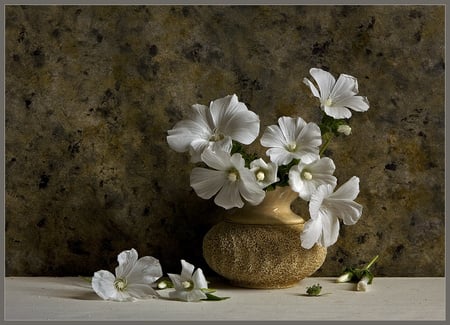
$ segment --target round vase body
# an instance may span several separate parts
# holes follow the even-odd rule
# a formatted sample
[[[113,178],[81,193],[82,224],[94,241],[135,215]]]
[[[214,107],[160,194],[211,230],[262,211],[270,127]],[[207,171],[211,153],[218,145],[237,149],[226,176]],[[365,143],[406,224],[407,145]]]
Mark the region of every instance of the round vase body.
[[[304,220],[293,212],[290,207],[293,200],[297,198],[297,194],[288,187],[278,187],[274,190],[267,192],[264,201],[258,206],[245,205],[242,209],[231,210],[224,220],[213,226],[203,239],[203,256],[210,267],[217,273],[230,281],[232,285],[249,288],[286,288],[294,285],[304,278],[311,275],[320,268],[326,258],[326,248],[316,245],[309,249],[301,247],[300,235],[304,226]]]

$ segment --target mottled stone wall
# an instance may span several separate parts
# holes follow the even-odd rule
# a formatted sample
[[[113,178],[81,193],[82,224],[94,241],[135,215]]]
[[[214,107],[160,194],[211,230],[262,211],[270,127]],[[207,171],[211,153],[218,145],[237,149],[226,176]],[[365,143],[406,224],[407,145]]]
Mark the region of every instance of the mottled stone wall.
[[[369,98],[371,109],[365,113],[354,113],[351,123],[354,135],[334,141],[328,152],[337,165],[336,173],[340,183],[355,175],[361,178],[361,191],[357,201],[364,205],[363,217],[355,226],[342,227],[339,241],[329,249],[326,262],[316,275],[333,276],[345,265],[363,263],[380,253],[376,274],[391,276],[443,276],[444,270],[444,6],[439,6],[211,6],[6,6],[6,274],[11,275],[67,275],[90,274],[99,269],[114,269],[118,252],[133,247],[141,254],[159,257],[165,271],[180,271],[179,259],[183,258],[209,271],[201,255],[202,236],[218,220],[219,209],[211,202],[198,198],[189,185],[189,156],[171,151],[165,141],[166,131],[185,116],[193,103],[208,104],[210,100],[234,93],[261,117],[263,129],[282,115],[301,115],[305,120],[318,122],[320,114],[316,100],[302,81],[311,67],[321,67],[335,74],[345,73],[357,76],[361,94]]]

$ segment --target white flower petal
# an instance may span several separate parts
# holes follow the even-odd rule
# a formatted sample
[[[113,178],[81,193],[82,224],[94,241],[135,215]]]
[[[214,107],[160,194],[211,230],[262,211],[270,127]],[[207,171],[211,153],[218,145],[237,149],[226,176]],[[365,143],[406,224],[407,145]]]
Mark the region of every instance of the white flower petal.
[[[168,131],[168,135],[167,140],[170,147],[177,152],[184,152],[188,150],[191,142],[197,139],[208,140],[212,134],[212,131],[215,127],[211,119],[208,115],[207,106],[199,105],[197,104],[192,106],[192,110],[190,116],[186,119],[178,122],[172,129]]]
[[[197,124],[199,129],[204,129],[209,131],[210,133],[215,127],[215,125],[208,106],[199,104],[195,104],[193,105],[192,106],[192,111],[190,112],[189,119],[187,119]]]
[[[268,168],[268,166],[266,162],[261,158],[257,158],[259,159],[256,159],[251,162],[250,163],[250,170],[259,169],[259,168],[266,169]]]
[[[231,117],[227,122],[221,129],[224,133],[228,135],[235,140],[239,142],[247,145],[251,143],[255,140],[259,133],[260,123],[259,117],[254,112],[248,111],[244,111],[246,112],[241,112]]]
[[[303,185],[303,181],[301,177],[302,167],[301,169],[300,164],[291,167],[288,174],[289,176],[289,184],[292,190],[298,193],[302,192]]]
[[[318,148],[310,147],[305,147],[300,150],[292,154],[296,159],[300,159],[305,163],[310,163],[318,159],[319,157],[319,150]]]
[[[200,301],[207,298],[205,293],[204,293],[200,290],[194,290],[196,289],[189,291],[182,290],[184,291],[178,290],[177,290],[169,292],[169,298],[171,299],[175,299],[184,301],[189,302],[193,302]]]
[[[192,280],[194,284],[194,289],[203,289],[208,288],[208,284],[206,279],[203,273],[202,269],[198,268],[194,273],[192,276]]]
[[[253,205],[257,205],[261,203],[265,196],[265,191],[261,189],[261,188],[256,181],[253,174],[248,170],[240,170],[240,176],[241,178],[238,185],[239,187],[239,191],[243,198],[248,202]]]
[[[180,275],[176,274],[169,273],[167,274],[173,284],[175,289],[178,291],[184,291],[185,289],[182,283],[184,281],[181,277]]]
[[[189,151],[191,158],[191,162],[193,163],[202,162],[201,155],[206,149],[206,148],[210,147],[210,141],[198,138],[196,138],[191,142],[189,147]]]
[[[230,161],[231,158],[229,153],[224,151],[218,150],[219,151],[214,151],[210,149],[207,149],[202,153],[201,157],[203,162],[204,162],[210,167],[214,169],[222,171],[226,171],[230,169],[233,165]]]
[[[321,69],[315,68],[311,68],[310,71],[311,76],[313,77],[317,84],[319,88],[321,101],[322,103],[326,101],[330,95],[334,85],[335,85],[336,81],[332,74],[328,72]]]
[[[207,298],[206,294],[201,290],[197,289],[193,289],[195,290],[188,291],[186,297],[186,301],[191,302],[201,301],[202,300]]]
[[[144,284],[148,285],[153,283],[160,278],[163,274],[161,266],[159,260],[151,256],[145,256],[139,259],[138,259],[133,268],[127,277],[127,282],[131,284]]]
[[[339,219],[327,213],[327,211],[320,211],[319,213],[320,217],[319,217],[322,222],[322,234],[319,239],[319,243],[324,247],[328,247],[332,245],[336,242],[339,235],[339,230],[340,226],[339,223]]]
[[[145,298],[157,296],[156,292],[151,286],[147,284],[129,283],[127,286],[127,292],[131,297],[139,299],[143,299]]]
[[[300,143],[302,147],[307,146],[318,150],[318,147],[321,145],[322,141],[321,133],[320,129],[318,125],[312,122],[310,122],[302,127],[302,128],[295,140],[299,145]]]
[[[93,289],[101,298],[105,300],[112,299],[117,297],[117,291],[114,286],[115,277],[110,271],[101,270],[94,273],[91,284]]]
[[[317,187],[316,191],[313,192],[310,199],[309,206],[309,210],[311,218],[314,219],[318,218],[319,212],[320,209],[324,200],[325,199],[331,194],[334,188],[332,185],[328,184],[324,185],[321,185]]]
[[[236,168],[238,171],[244,168],[245,164],[245,160],[243,159],[241,154],[239,153],[234,153],[229,160],[234,168]]]
[[[193,272],[195,267],[190,263],[182,259],[181,262],[182,268],[180,276],[183,281],[190,280],[191,280]]]
[[[360,96],[350,96],[352,97],[347,97],[333,104],[333,105],[337,106],[346,107],[351,109],[355,111],[362,112],[367,111],[369,108],[369,103],[366,97]]]
[[[227,180],[227,176],[226,172],[213,170],[208,169],[199,167],[195,167],[192,171],[190,177],[190,185],[195,191],[198,196],[204,199],[209,199],[215,195],[222,187]]]
[[[222,122],[228,120],[232,116],[237,113],[247,109],[246,107],[241,105],[236,105],[239,103],[236,95],[229,95],[222,98],[217,99],[211,102],[209,106],[210,112],[216,126],[220,126]]]
[[[117,278],[126,278],[129,274],[133,268],[138,258],[138,254],[136,250],[133,248],[131,250],[127,250],[122,252],[118,255],[118,261],[119,265],[116,267],[115,272]]]
[[[347,119],[351,117],[352,115],[351,111],[345,107],[331,106],[325,106],[324,109],[325,113],[329,116],[333,117],[335,119]]]
[[[326,199],[324,204],[324,208],[326,208],[328,213],[336,218],[342,219],[345,225],[352,225],[356,223],[362,215],[362,211],[363,207],[359,204],[351,200],[340,200]]]
[[[198,136],[192,133],[190,129],[179,127],[177,124],[174,129],[168,130],[167,142],[171,149],[175,150],[177,152],[184,152],[188,150],[191,142],[198,138]]]
[[[279,166],[283,165],[287,165],[295,158],[294,154],[282,148],[278,148],[274,147],[267,150],[266,153],[270,158],[271,161],[275,163]]]
[[[306,249],[310,249],[311,248],[318,242],[322,232],[322,223],[320,219],[310,219],[305,223],[304,228],[300,236],[301,242],[301,246]]]
[[[188,300],[188,291],[184,290],[179,289],[181,290],[176,290],[169,292],[169,298],[175,300],[189,301]]]
[[[222,207],[226,209],[231,209],[229,208],[237,207],[242,208],[244,204],[239,193],[239,189],[237,184],[239,181],[232,182],[230,181],[226,181],[215,198],[214,201],[217,205]]]
[[[356,199],[356,198],[359,193],[359,178],[355,176],[353,176],[330,196],[330,199],[343,200],[352,200]]]
[[[324,176],[322,177],[328,176],[333,174],[335,170],[335,165],[332,159],[328,157],[324,157],[316,161],[308,166],[308,168],[312,171],[315,176],[315,178],[319,176]]]
[[[314,85],[309,79],[305,78],[304,77],[303,81],[306,85],[310,87],[311,91],[315,97],[319,98],[320,100],[320,94],[316,87]]]
[[[306,122],[301,118],[300,117],[294,118],[283,116],[278,119],[278,123],[284,138],[286,144],[298,142],[298,138],[301,133],[305,127],[306,126]],[[320,128],[319,131],[320,133]]]
[[[330,97],[333,103],[336,102],[336,103],[345,98],[352,97],[358,93],[358,86],[357,79],[351,75],[341,74],[335,84],[330,95]]]
[[[286,144],[287,144],[283,134],[279,126],[275,125],[272,125],[267,127],[263,135],[260,140],[260,143],[265,147],[267,147],[284,148]]]
[[[212,142],[209,142],[209,148],[214,152],[223,151],[227,153],[230,153],[232,148],[232,138],[229,136],[224,136],[224,139],[219,141]]]

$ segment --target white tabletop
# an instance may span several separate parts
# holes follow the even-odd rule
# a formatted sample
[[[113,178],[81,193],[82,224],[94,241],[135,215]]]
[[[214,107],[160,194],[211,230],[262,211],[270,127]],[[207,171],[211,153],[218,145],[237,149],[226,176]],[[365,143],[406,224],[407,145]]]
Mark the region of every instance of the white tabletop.
[[[161,299],[152,299],[133,302],[113,302],[101,300],[92,290],[89,283],[79,277],[6,277],[5,282],[5,320],[128,320],[132,321],[149,320],[268,320],[445,320],[445,278],[396,278],[376,277],[366,293],[355,291],[355,283],[335,283],[335,278],[306,278],[293,288],[275,290],[235,288],[213,279],[210,286],[216,288],[216,296],[227,296],[231,299],[219,301],[204,301],[192,303]],[[317,297],[305,296],[306,288],[319,282],[325,295]]]

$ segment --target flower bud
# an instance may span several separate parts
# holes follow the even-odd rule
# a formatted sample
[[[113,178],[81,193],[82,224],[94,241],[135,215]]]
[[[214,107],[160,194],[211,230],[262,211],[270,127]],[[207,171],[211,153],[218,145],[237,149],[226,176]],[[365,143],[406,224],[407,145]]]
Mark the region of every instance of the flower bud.
[[[338,132],[341,133],[345,134],[347,136],[351,134],[351,130],[352,130],[350,126],[348,125],[339,125],[337,129]]]

